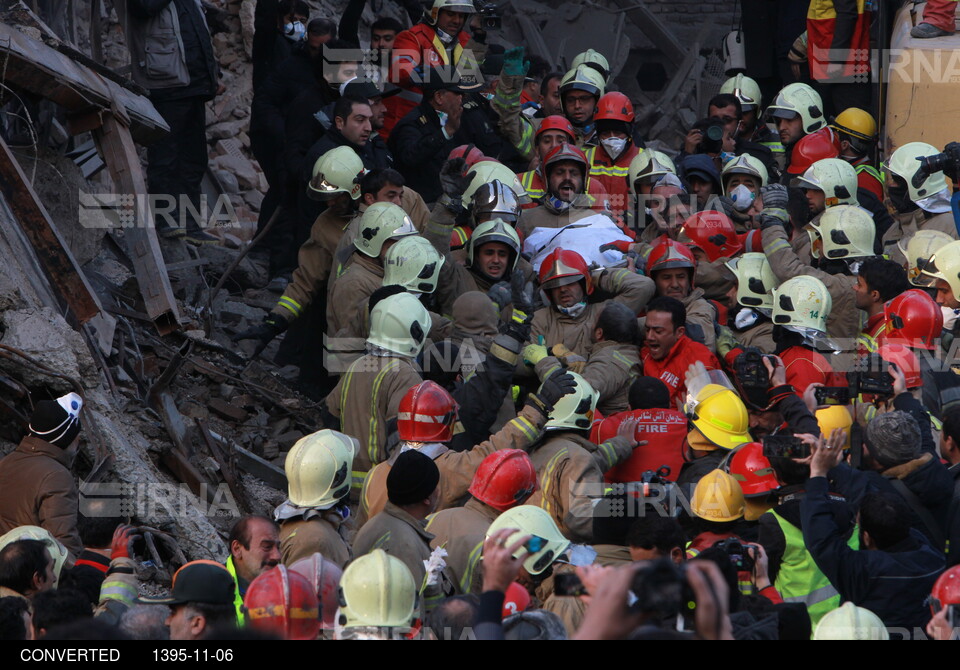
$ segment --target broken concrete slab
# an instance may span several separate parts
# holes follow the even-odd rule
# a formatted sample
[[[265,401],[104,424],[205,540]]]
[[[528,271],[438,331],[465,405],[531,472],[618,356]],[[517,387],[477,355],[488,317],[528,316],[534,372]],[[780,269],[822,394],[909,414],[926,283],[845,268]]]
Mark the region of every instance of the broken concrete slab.
[[[1,343],[21,350],[42,364],[60,374],[74,378],[86,388],[97,388],[101,380],[99,371],[82,336],[68,325],[61,315],[48,308],[19,310],[9,310],[0,314],[0,319],[5,331]],[[0,361],[0,368],[14,374],[27,387],[47,387],[60,394],[75,390],[69,382],[49,376],[29,366],[4,359]]]

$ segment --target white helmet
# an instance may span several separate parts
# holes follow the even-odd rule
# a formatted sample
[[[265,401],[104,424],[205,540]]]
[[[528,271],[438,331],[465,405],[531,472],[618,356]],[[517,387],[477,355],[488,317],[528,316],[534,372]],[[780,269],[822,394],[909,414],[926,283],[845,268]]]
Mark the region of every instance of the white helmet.
[[[487,539],[502,529],[517,529],[516,533],[510,534],[504,545],[509,546],[525,535],[532,535],[540,543],[540,548],[525,559],[523,566],[530,575],[542,574],[571,544],[561,533],[556,523],[548,512],[539,507],[531,505],[521,505],[512,508],[499,515],[489,527],[486,533]],[[522,554],[527,550],[522,546],[516,553]]]
[[[419,234],[412,221],[403,209],[393,203],[378,202],[369,206],[361,217],[359,228],[354,244],[357,250],[366,255],[375,258],[379,257],[385,242],[389,240]]]
[[[663,152],[649,149],[645,149],[632,159],[628,169],[629,182],[628,187],[631,193],[636,194],[636,182],[642,179],[654,180],[667,174],[677,174],[677,169],[671,158]]]
[[[759,187],[767,186],[769,179],[768,171],[762,162],[749,154],[742,154],[729,161],[723,169],[721,178],[725,195],[729,195],[729,190],[727,186],[731,176],[740,174],[751,176],[759,181]]]
[[[775,117],[791,119],[798,116],[802,119],[804,134],[810,134],[826,126],[827,122],[824,117],[822,97],[807,84],[795,83],[787,86],[780,91],[772,105],[767,110],[768,114]]]
[[[739,74],[734,77],[727,80],[721,87],[719,91],[720,94],[730,94],[736,96],[740,102],[744,112],[758,110],[762,105],[762,94],[759,86],[755,80],[743,74]]]
[[[886,170],[905,180],[907,184],[909,199],[915,203],[934,195],[948,188],[946,178],[943,172],[936,172],[927,176],[925,180],[918,185],[914,185],[914,178],[920,170],[921,164],[920,159],[941,153],[931,145],[921,142],[915,142],[906,144],[894,151],[890,158],[884,166]]]
[[[477,12],[472,0],[434,0],[432,7],[426,21],[429,25],[436,25],[440,10],[446,10],[466,14],[473,14]]]
[[[428,240],[418,235],[403,237],[387,251],[384,263],[383,286],[398,285],[413,293],[433,293],[436,287],[440,272],[444,259]]]
[[[766,255],[760,252],[750,252],[734,258],[725,264],[734,274],[738,279],[737,300],[740,305],[758,310],[769,316],[773,307],[773,292],[780,284],[770,265]]]
[[[575,69],[581,65],[585,65],[596,70],[603,76],[604,80],[608,79],[610,75],[610,68],[608,60],[599,52],[593,49],[589,49],[577,55],[573,60],[571,64],[571,69]]]
[[[514,228],[499,218],[496,218],[485,222],[476,227],[466,245],[467,259],[466,264],[468,268],[473,266],[477,249],[487,243],[496,242],[507,245],[511,252],[510,272],[515,268],[521,251],[521,245],[519,236]]]
[[[791,186],[799,188],[824,191],[827,208],[839,205],[857,205],[858,179],[855,168],[847,162],[841,159],[823,159],[815,163],[800,177],[792,180]]]
[[[409,293],[400,293],[380,300],[370,312],[370,329],[367,342],[395,354],[411,358],[415,357],[421,352],[432,325],[430,314],[418,299]]]
[[[344,628],[408,628],[413,621],[417,607],[417,586],[409,569],[402,561],[378,548],[356,559],[346,567],[340,580],[340,625]]]
[[[826,333],[826,322],[832,307],[832,298],[826,286],[818,279],[804,274],[787,280],[774,290],[774,301],[772,317],[773,324],[784,326],[790,330],[806,335],[821,334]]]
[[[461,203],[464,208],[469,208],[474,195],[482,185],[495,181],[500,181],[512,190],[520,204],[528,204],[532,201],[522,184],[519,178],[511,169],[494,159],[478,161],[470,169],[474,176],[461,197]]]
[[[898,241],[897,245],[907,261],[907,271],[909,282],[915,286],[925,287],[930,286],[934,283],[936,278],[923,272],[929,267],[931,259],[940,249],[953,242],[954,238],[944,232],[932,230],[920,230],[912,236]]]
[[[818,623],[813,636],[813,640],[889,640],[889,633],[883,621],[871,611],[855,605],[851,602],[847,602],[838,608],[824,615]]]
[[[576,373],[568,372],[574,379],[576,383],[575,390],[559,399],[550,413],[543,430],[571,429],[576,430],[589,430],[592,424],[594,415],[599,398],[599,392],[594,389],[586,379]]]
[[[53,536],[51,532],[41,527],[32,525],[23,525],[12,529],[0,537],[0,551],[12,542],[26,539],[37,540],[43,542],[54,561],[54,573],[56,580],[54,587],[59,583],[62,570],[69,556],[69,552],[63,544]]]
[[[300,439],[289,451],[285,460],[285,470],[288,481],[288,497],[293,504],[302,507],[327,509],[349,494],[352,483],[352,466],[354,455],[358,448],[358,441],[354,438],[336,431],[324,429]]]
[[[824,258],[830,260],[841,260],[859,259],[874,256],[875,224],[871,213],[857,205],[839,205],[826,210],[816,223],[812,222],[807,226],[811,241],[811,255],[815,258]]]
[[[308,185],[307,194],[311,199],[320,200],[325,200],[339,193],[348,193],[353,200],[358,200],[361,195],[361,188],[360,179],[366,172],[362,161],[352,148],[345,146],[340,146],[328,151],[318,158],[314,165],[311,180]]]

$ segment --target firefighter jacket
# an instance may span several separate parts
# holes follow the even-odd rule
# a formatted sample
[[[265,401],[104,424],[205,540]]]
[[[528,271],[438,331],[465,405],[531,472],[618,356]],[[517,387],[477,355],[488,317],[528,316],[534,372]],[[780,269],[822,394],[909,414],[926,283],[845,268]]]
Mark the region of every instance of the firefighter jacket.
[[[637,345],[612,341],[601,341],[593,344],[592,351],[583,369],[580,373],[600,395],[596,410],[605,416],[629,410],[628,395],[630,386],[635,378],[641,374],[641,365]],[[542,381],[562,366],[561,361],[549,355],[534,366],[538,376]]]
[[[456,588],[458,594],[480,593],[482,589],[482,574],[481,561],[483,545],[488,528],[501,512],[472,497],[464,506],[440,511],[429,517],[427,531],[433,534],[434,538],[431,542],[431,548],[442,547],[447,551],[447,568]]]

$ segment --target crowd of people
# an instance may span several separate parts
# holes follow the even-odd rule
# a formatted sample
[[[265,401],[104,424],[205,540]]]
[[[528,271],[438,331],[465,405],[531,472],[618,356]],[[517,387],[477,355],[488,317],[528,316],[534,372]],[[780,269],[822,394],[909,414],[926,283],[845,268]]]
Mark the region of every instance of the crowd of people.
[[[0,468],[0,631],[5,639],[645,639],[823,639],[954,638],[960,619],[960,387],[951,347],[960,325],[960,240],[950,201],[960,162],[960,147],[909,142],[878,155],[878,116],[867,86],[836,79],[859,62],[824,63],[818,44],[857,54],[858,40],[869,39],[870,8],[840,12],[841,2],[813,1],[790,54],[794,75],[769,96],[747,71],[733,74],[672,153],[647,147],[630,97],[614,89],[609,62],[590,49],[564,67],[486,42],[489,11],[464,0],[405,3],[412,27],[379,17],[361,39],[362,0],[351,0],[339,24],[310,17],[301,0],[258,0],[251,140],[270,185],[260,217],[278,303],[261,325],[233,336],[258,357],[282,334],[279,358],[299,362],[303,391],[322,400],[321,429],[297,442],[286,456],[287,498],[271,516],[244,516],[232,527],[227,562],[193,561],[177,570],[168,597],[138,597],[137,566],[144,544],[135,521],[77,506],[77,486],[69,468],[80,437],[79,395],[39,403],[24,441]],[[194,0],[129,1],[130,12],[149,27],[165,12],[178,16],[185,56],[178,80],[144,59],[143,73],[172,80],[151,97],[172,126],[213,94],[216,81]],[[185,130],[150,150],[151,187],[188,191],[194,139]],[[914,37],[935,38],[953,31],[940,17],[957,3],[931,1]],[[199,224],[177,232],[195,244],[207,242]]]

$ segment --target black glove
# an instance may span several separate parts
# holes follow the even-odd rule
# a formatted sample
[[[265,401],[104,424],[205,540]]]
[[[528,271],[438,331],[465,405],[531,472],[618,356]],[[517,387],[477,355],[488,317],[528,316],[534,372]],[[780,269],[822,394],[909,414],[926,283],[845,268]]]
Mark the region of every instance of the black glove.
[[[528,293],[525,278],[522,270],[518,268],[514,270],[511,280],[511,302],[513,307],[510,321],[501,325],[500,332],[509,336],[522,344],[528,341],[530,333],[533,314],[533,305],[531,297]]]
[[[495,284],[488,290],[487,295],[494,303],[497,306],[498,312],[502,312],[503,309],[510,304],[512,297],[510,284],[505,281],[500,281]]]
[[[574,392],[576,388],[576,381],[570,373],[558,371],[552,374],[545,380],[537,393],[533,396],[539,401],[538,405],[548,414],[559,400],[565,396]]]
[[[251,359],[258,357],[270,342],[287,329],[288,325],[286,321],[281,317],[272,314],[268,314],[262,323],[254,327],[235,335],[230,339],[234,342],[245,340],[259,340],[259,344],[252,355]]]
[[[445,198],[443,202],[450,210],[456,212],[462,208],[462,197],[475,175],[474,171],[467,172],[468,166],[464,158],[456,158],[445,161],[439,173],[440,184]]]
[[[761,188],[761,197],[763,201],[764,208],[761,213],[761,230],[778,225],[786,228],[791,220],[787,209],[789,202],[788,188],[780,184],[772,184]]]

